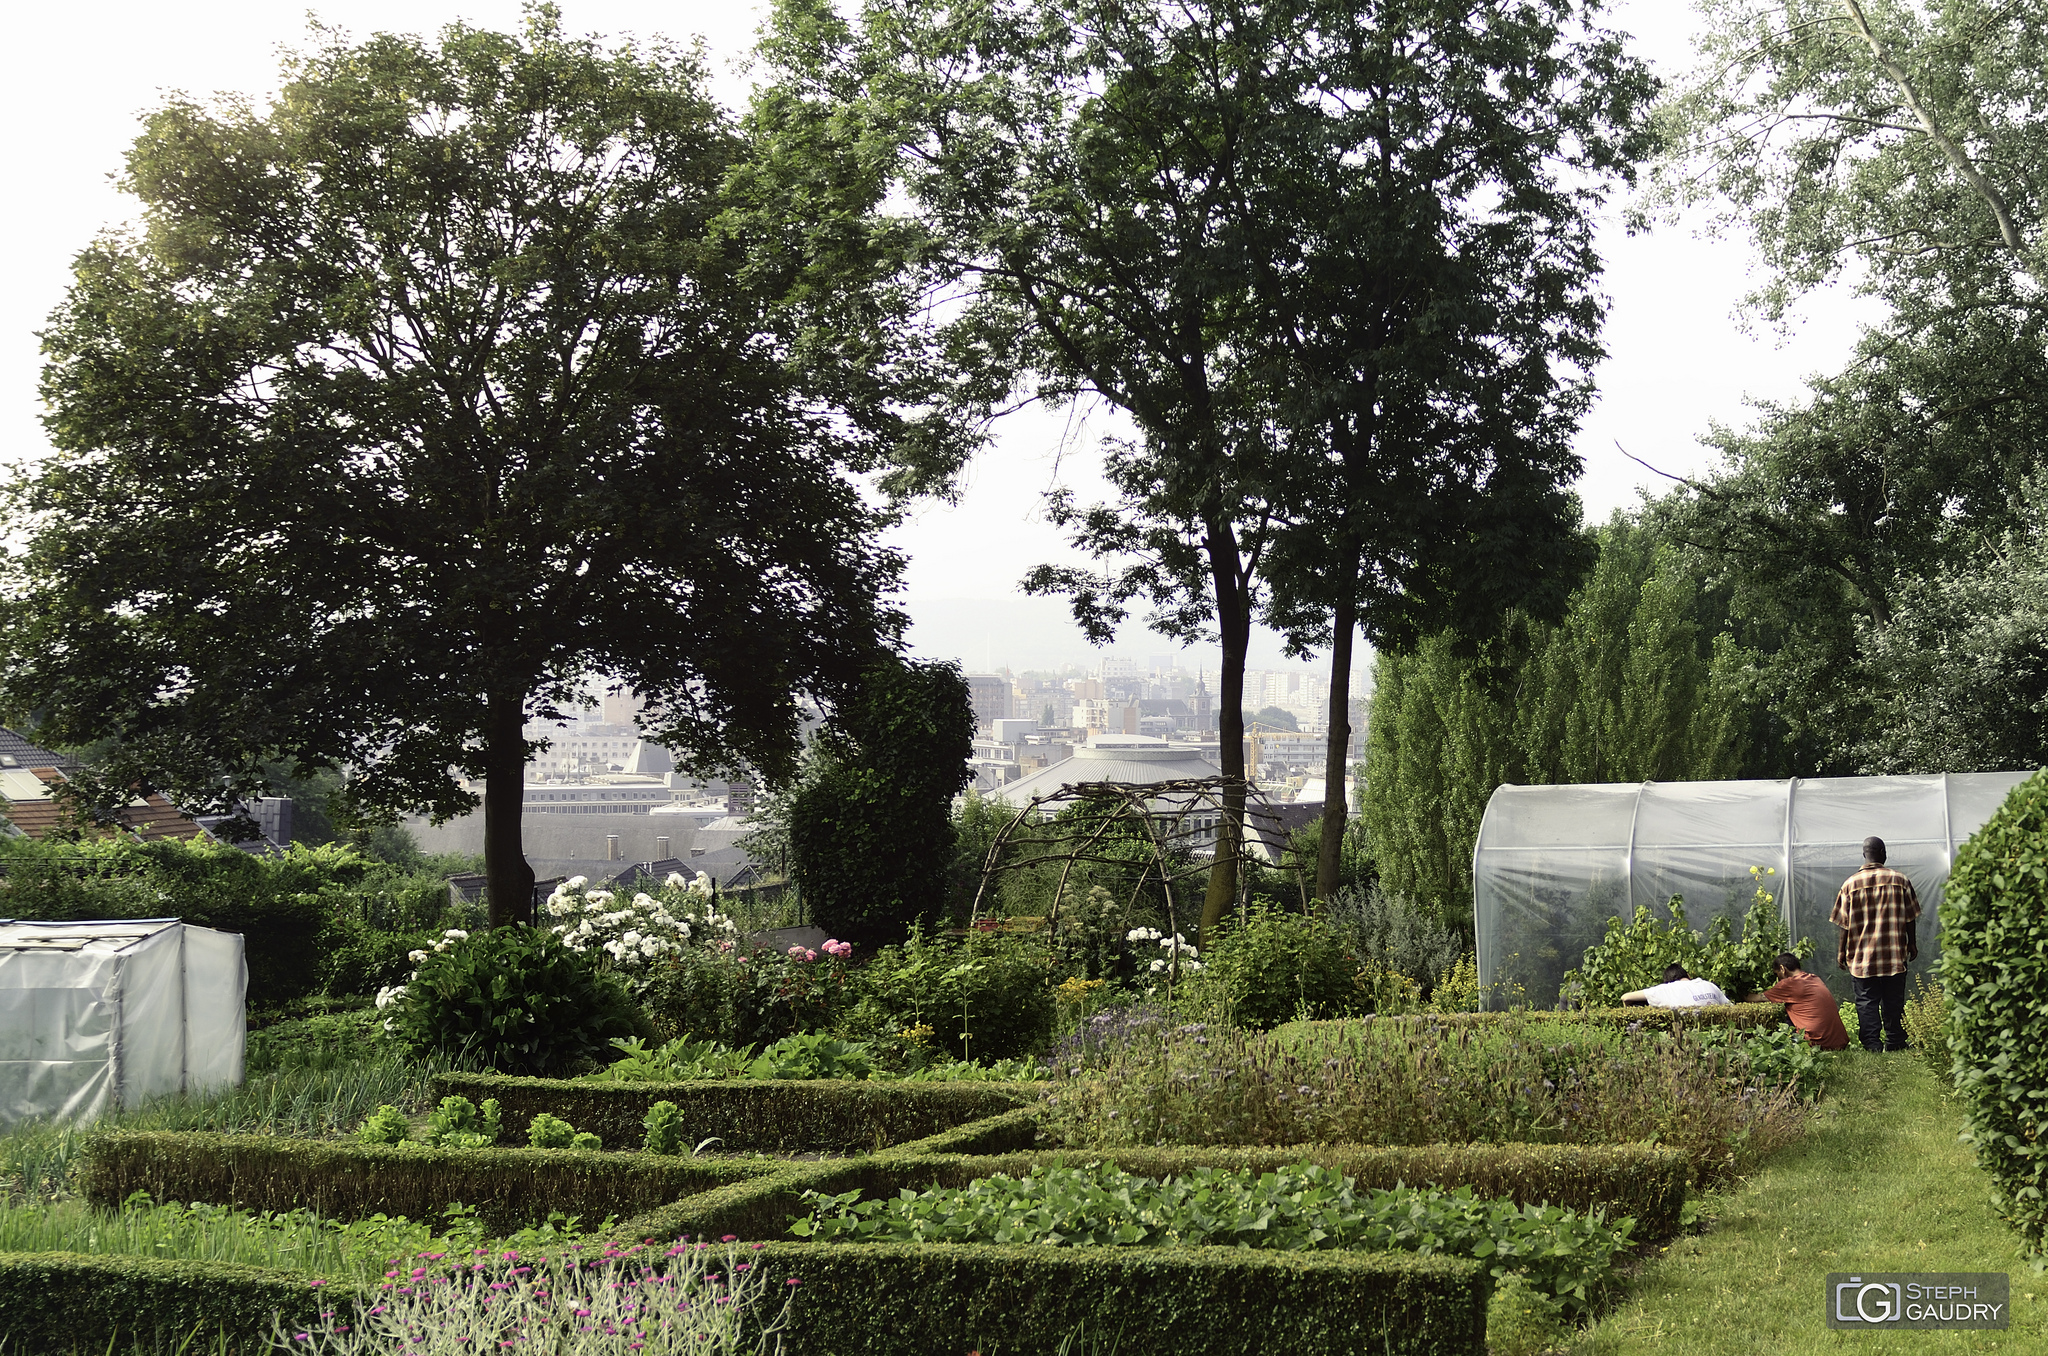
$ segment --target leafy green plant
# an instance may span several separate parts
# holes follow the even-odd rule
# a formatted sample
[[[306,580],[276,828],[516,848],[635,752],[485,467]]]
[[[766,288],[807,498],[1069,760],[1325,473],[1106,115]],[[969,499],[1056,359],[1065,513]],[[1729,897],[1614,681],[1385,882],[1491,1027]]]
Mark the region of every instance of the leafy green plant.
[[[620,980],[599,970],[593,958],[573,952],[552,932],[509,924],[474,935],[450,934],[448,949],[422,953],[416,973],[402,991],[380,997],[392,1010],[386,1026],[397,1039],[416,1052],[475,1058],[512,1071],[540,1074],[560,1071],[603,1053],[611,1039],[639,1033],[642,1022]]]
[[[396,1106],[385,1104],[363,1122],[356,1132],[356,1139],[367,1144],[397,1144],[408,1139],[410,1132],[410,1123],[404,1112]]]
[[[1751,867],[1754,890],[1737,938],[1731,917],[1717,914],[1704,932],[1690,927],[1682,895],[1673,895],[1667,903],[1669,921],[1660,921],[1648,905],[1638,905],[1632,922],[1609,918],[1603,940],[1585,949],[1580,968],[1564,973],[1560,994],[1576,1007],[1616,1006],[1624,993],[1661,983],[1665,967],[1675,964],[1719,986],[1733,1001],[1770,984],[1775,955],[1788,951],[1804,959],[1812,954],[1814,943],[1805,937],[1793,943],[1766,882],[1775,869]]]
[[[954,1059],[996,1060],[1036,1054],[1051,1040],[1057,1009],[1051,986],[1050,955],[1042,941],[1032,935],[975,931],[959,942],[928,936],[916,928],[903,947],[884,947],[858,972],[863,997],[843,1028],[864,1035],[928,1026],[934,1043]]]
[[[788,1036],[772,1045],[750,1064],[747,1071],[750,1077],[780,1079],[866,1078],[872,1068],[868,1047],[864,1043],[843,1041],[821,1031]]]
[[[615,1039],[610,1043],[621,1055],[602,1071],[586,1076],[594,1080],[625,1082],[670,1082],[745,1077],[754,1059],[754,1046],[732,1049],[714,1040],[699,1040],[684,1036],[650,1048],[638,1037]]]
[[[480,1109],[465,1096],[446,1096],[429,1116],[425,1138],[428,1144],[438,1147],[465,1148],[484,1148],[497,1144],[501,1131],[501,1108],[497,1099],[486,1099]]]
[[[263,1074],[289,1069],[327,1069],[374,1057],[385,1041],[380,1015],[368,1006],[353,1011],[326,1013],[276,1023],[248,1032],[244,1065],[249,1074]]]
[[[1543,1356],[1564,1342],[1569,1333],[1560,1304],[1519,1272],[1511,1272],[1500,1279],[1488,1303],[1486,1333],[1489,1356]]]
[[[1700,1027],[1687,1034],[1702,1049],[1719,1052],[1727,1056],[1731,1076],[1740,1084],[1769,1087],[1792,1086],[1804,1097],[1817,1096],[1833,1066],[1830,1057],[1811,1043],[1796,1027],[1780,1026],[1746,1030],[1723,1025]]]
[[[797,1235],[825,1240],[1172,1247],[1229,1246],[1291,1250],[1346,1248],[1437,1253],[1490,1260],[1497,1278],[1521,1270],[1539,1290],[1577,1312],[1587,1307],[1618,1256],[1629,1248],[1636,1222],[1628,1217],[1609,1226],[1599,1213],[1580,1215],[1554,1207],[1475,1199],[1469,1187],[1453,1192],[1404,1188],[1358,1190],[1342,1174],[1309,1162],[1263,1173],[1211,1167],[1161,1179],[1143,1178],[1101,1163],[1084,1166],[1038,1166],[1026,1178],[994,1173],[961,1187],[938,1187],[867,1201],[859,1189],[835,1195],[805,1191],[813,1213],[790,1226]]]
[[[1259,908],[1243,923],[1224,932],[1217,942],[1205,944],[1207,965],[1195,984],[1197,992],[1219,995],[1235,1024],[1263,1031],[1300,1017],[1333,1018],[1363,1011],[1368,998],[1358,985],[1359,961],[1340,934],[1316,917]]]
[[[566,1149],[571,1147],[576,1135],[574,1128],[568,1122],[549,1113],[542,1112],[534,1116],[530,1121],[527,1134],[529,1144],[534,1148],[551,1149]]]
[[[1950,1009],[1953,1078],[1966,1109],[1969,1138],[1992,1181],[2001,1212],[2037,1252],[2048,1239],[2048,1115],[2040,1092],[2048,1085],[2048,1046],[2041,1041],[2040,995],[2048,989],[2048,769],[2017,785],[1997,812],[1958,850],[1942,906],[1941,985]]]
[[[596,1151],[602,1148],[601,1138],[595,1132],[577,1132],[572,1139],[569,1148],[580,1151]]]
[[[1930,983],[1923,974],[1916,982],[1915,989],[1904,1006],[1903,1021],[1910,1047],[1916,1051],[1946,1089],[1954,1089],[1954,1049],[1950,1033],[1950,1006],[1941,983]]]
[[[683,1146],[683,1117],[675,1102],[663,1100],[653,1103],[644,1119],[645,1135],[642,1145],[646,1152],[669,1155],[681,1153]]]

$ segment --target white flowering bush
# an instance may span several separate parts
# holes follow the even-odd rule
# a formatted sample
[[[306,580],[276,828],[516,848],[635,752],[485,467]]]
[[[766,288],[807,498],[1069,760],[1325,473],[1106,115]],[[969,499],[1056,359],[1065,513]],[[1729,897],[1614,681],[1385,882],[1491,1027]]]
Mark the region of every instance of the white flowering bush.
[[[1177,932],[1169,935],[1149,926],[1131,929],[1126,935],[1126,941],[1134,944],[1153,942],[1163,951],[1163,955],[1150,961],[1148,967],[1149,972],[1156,975],[1176,969],[1181,973],[1198,972],[1204,968],[1198,948]]]
[[[542,906],[552,929],[570,949],[582,953],[599,951],[608,967],[642,978],[658,960],[692,946],[732,947],[737,929],[731,917],[715,912],[712,880],[700,871],[693,881],[673,872],[655,894],[640,892],[622,902],[613,891],[590,887],[587,877],[573,876],[559,885]]]

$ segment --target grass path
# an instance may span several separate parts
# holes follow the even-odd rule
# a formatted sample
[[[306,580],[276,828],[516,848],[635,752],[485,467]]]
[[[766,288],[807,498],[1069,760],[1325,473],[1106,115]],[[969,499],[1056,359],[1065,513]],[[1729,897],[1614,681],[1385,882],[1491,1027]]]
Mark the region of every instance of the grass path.
[[[1935,1078],[1917,1058],[1848,1052],[1805,1140],[1773,1157],[1745,1184],[1706,1202],[1714,1223],[1706,1233],[1680,1239],[1634,1282],[1625,1300],[1571,1345],[1574,1356],[1790,1356],[1836,1352],[2048,1353],[2048,1276],[2036,1276],[2012,1233],[1991,1210],[1988,1180],[1959,1141],[1961,1109],[1942,1098]],[[2012,1280],[2012,1328],[2008,1331],[1875,1333],[1828,1329],[1823,1315],[1825,1276],[1834,1271],[2006,1271]]]

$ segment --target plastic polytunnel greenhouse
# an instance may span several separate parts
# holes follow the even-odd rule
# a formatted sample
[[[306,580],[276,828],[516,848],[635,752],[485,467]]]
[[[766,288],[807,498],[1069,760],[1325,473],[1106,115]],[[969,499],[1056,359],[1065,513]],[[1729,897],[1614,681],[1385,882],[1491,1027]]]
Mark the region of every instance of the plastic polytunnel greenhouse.
[[[1742,916],[1753,898],[1752,866],[1772,869],[1767,883],[1794,938],[1811,937],[1816,947],[1807,965],[1846,998],[1849,978],[1835,969],[1835,931],[1828,919],[1838,888],[1861,864],[1863,839],[1873,835],[1886,840],[1889,864],[1909,876],[1921,900],[1920,953],[1911,973],[1923,973],[1938,955],[1939,904],[1957,847],[1985,822],[2029,772],[1601,785],[1501,786],[1489,800],[1474,850],[1474,913],[1478,972],[1483,987],[1520,985],[1534,1006],[1554,1006],[1563,973],[1577,967],[1586,947],[1601,940],[1609,917],[1632,917],[1638,904],[1664,918],[1669,897],[1682,895],[1688,923],[1702,931],[1718,915]]]

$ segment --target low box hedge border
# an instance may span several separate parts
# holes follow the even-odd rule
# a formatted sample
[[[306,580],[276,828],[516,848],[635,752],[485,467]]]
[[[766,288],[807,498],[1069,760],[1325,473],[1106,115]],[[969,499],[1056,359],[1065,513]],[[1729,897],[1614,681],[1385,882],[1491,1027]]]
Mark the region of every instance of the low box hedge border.
[[[1662,1030],[1685,1025],[1722,1025],[1748,1029],[1761,1029],[1789,1024],[1785,1007],[1779,1003],[1735,1003],[1675,1009],[1644,1006],[1630,1006],[1565,1010],[1536,1010],[1405,1015],[1292,1022],[1275,1029],[1279,1032],[1304,1032],[1333,1029],[1372,1022],[1396,1022],[1420,1025],[1485,1027],[1519,1022],[1574,1023],[1625,1028],[1632,1025],[1648,1030]]]
[[[684,1137],[692,1144],[714,1137],[721,1152],[814,1153],[867,1153],[921,1139],[1035,1103],[1043,1094],[1043,1084],[933,1083],[857,1080],[710,1080],[668,1084],[594,1082],[446,1072],[435,1077],[436,1096],[462,1095],[476,1102],[496,1097],[508,1129],[522,1127],[543,1111],[599,1135],[607,1145],[641,1144],[645,1114],[656,1101],[673,1101],[682,1112]]]
[[[133,1256],[0,1252],[0,1351],[38,1356],[98,1356],[152,1343],[167,1351],[212,1352],[219,1336],[237,1353],[267,1349],[275,1315],[300,1328],[323,1310],[352,1301],[357,1291],[339,1283],[315,1289],[304,1274],[242,1265]]]
[[[1084,1325],[1089,1339],[1079,1350],[1114,1350],[1121,1356],[1321,1356],[1485,1356],[1485,1322],[1491,1279],[1479,1261],[1396,1253],[1269,1253],[1238,1249],[1072,1248],[962,1244],[847,1244],[786,1242],[763,1246],[753,1263],[768,1270],[773,1288],[799,1280],[783,1349],[804,1356],[1037,1356],[1057,1351]]]
[[[756,1161],[526,1148],[436,1149],[195,1132],[109,1132],[93,1137],[85,1154],[80,1193],[97,1205],[113,1209],[135,1191],[147,1191],[153,1198],[281,1211],[309,1207],[329,1217],[353,1221],[379,1212],[432,1222],[451,1201],[473,1206],[488,1226],[505,1232],[544,1220],[552,1210],[581,1216],[588,1227],[610,1216],[625,1217],[731,1182],[773,1173],[778,1165]]]

